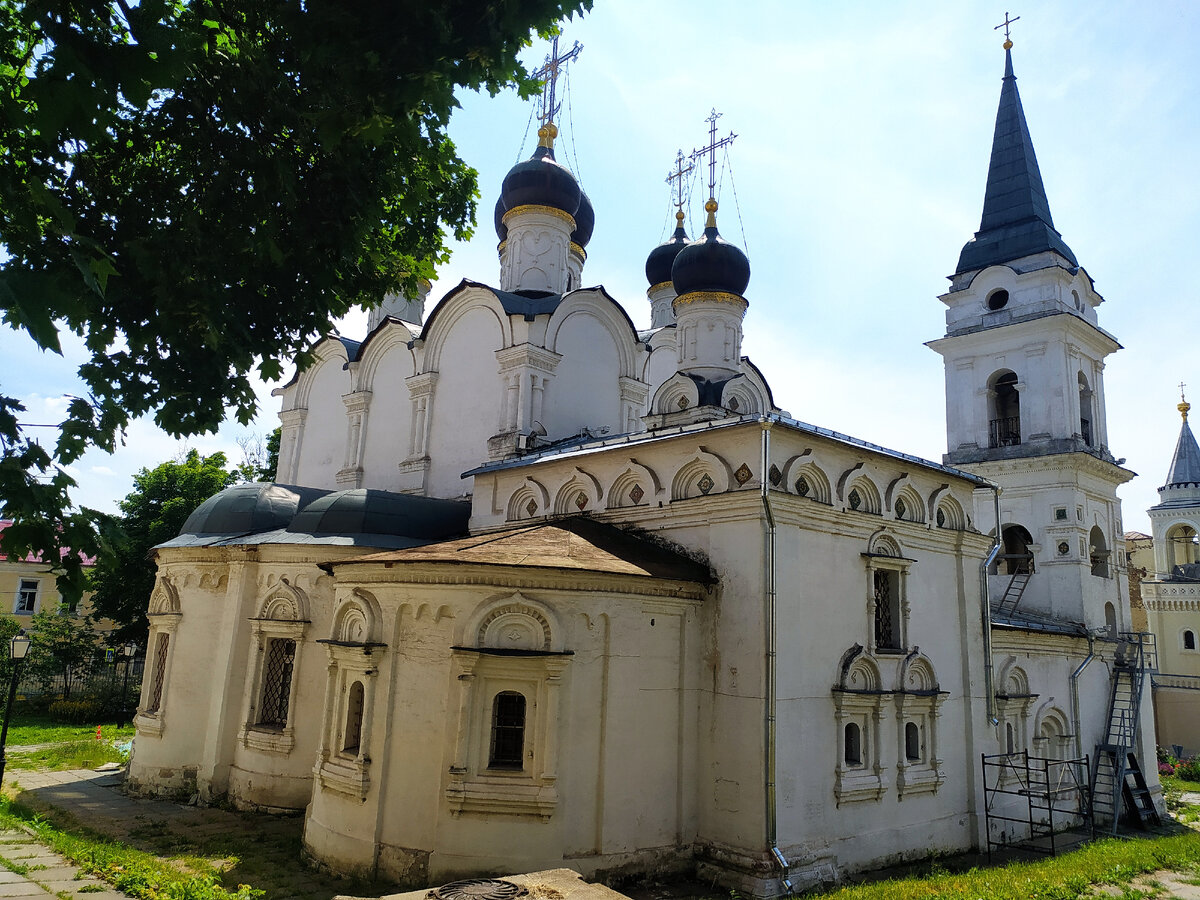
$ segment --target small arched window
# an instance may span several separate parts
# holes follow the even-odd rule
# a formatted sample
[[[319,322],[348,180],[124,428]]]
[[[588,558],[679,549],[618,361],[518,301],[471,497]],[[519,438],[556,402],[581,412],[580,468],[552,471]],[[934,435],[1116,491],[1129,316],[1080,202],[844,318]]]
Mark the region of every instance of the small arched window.
[[[1194,528],[1186,524],[1178,524],[1168,529],[1166,536],[1167,563],[1170,569],[1180,565],[1194,564],[1200,561],[1200,538]]]
[[[526,712],[526,698],[519,692],[505,691],[497,694],[493,702],[491,740],[489,759],[489,768],[518,769],[523,768]]]
[[[1078,372],[1078,390],[1080,414],[1080,433],[1085,444],[1090,447],[1094,446],[1093,429],[1092,391],[1083,372]]]
[[[995,311],[1003,308],[1008,304],[1009,298],[1008,290],[998,289],[987,296],[987,306],[990,311]]]
[[[1108,578],[1109,574],[1109,553],[1103,532],[1098,526],[1094,526],[1091,530],[1089,535],[1091,572],[1094,576]]]
[[[350,754],[358,754],[360,749],[364,708],[364,688],[362,682],[356,680],[350,687],[347,699],[346,717],[342,752]]]
[[[859,766],[863,765],[861,732],[858,724],[851,722],[846,725],[844,731],[844,756],[845,764],[849,766]]]
[[[1014,727],[1012,723],[1006,723],[1006,751],[1008,754],[1012,754],[1016,752],[1016,737]]]
[[[908,722],[905,726],[905,754],[909,762],[921,760],[919,728],[915,722]]]
[[[1185,630],[1183,634],[1183,648],[1186,650],[1197,650],[1195,632],[1191,630]]]
[[[1110,601],[1105,603],[1105,623],[1110,636],[1115,638],[1118,632],[1116,610],[1114,603]]]

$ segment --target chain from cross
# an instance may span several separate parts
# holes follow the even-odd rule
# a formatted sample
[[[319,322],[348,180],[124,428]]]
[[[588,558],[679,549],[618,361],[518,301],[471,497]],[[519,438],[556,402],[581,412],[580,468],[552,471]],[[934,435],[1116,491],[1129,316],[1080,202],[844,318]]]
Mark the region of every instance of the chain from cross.
[[[715,198],[716,171],[716,151],[722,147],[732,144],[737,135],[731,132],[724,138],[717,140],[716,135],[716,121],[724,114],[717,112],[714,107],[709,116],[704,120],[710,123],[709,144],[692,152],[692,160],[708,155],[709,177],[708,185],[710,198]]]
[[[1011,42],[1010,33],[1010,25],[1020,19],[1020,16],[1012,19],[1009,18],[1009,14],[1006,10],[1005,17],[1005,21],[1002,23],[994,27],[994,31],[1002,27],[1005,29],[1005,36],[1006,42]]]
[[[681,148],[677,153],[676,166],[674,170],[670,172],[665,180],[668,184],[672,185],[672,189],[676,196],[675,199],[677,208],[681,210],[683,205],[683,199],[684,177],[695,169],[693,157],[685,157]]]
[[[553,38],[551,53],[546,58],[542,67],[532,73],[533,77],[541,81],[543,86],[539,119],[542,125],[552,124],[561,106],[561,102],[556,100],[556,84],[560,71],[564,70],[568,63],[578,58],[583,48],[577,40],[571,49],[559,57],[558,48],[558,35]]]

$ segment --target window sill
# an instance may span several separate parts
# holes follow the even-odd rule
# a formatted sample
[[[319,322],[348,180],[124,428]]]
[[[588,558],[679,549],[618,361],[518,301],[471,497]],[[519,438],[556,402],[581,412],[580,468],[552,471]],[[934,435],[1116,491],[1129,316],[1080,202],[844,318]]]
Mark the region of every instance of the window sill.
[[[917,761],[907,765],[901,764],[896,778],[898,797],[902,800],[905,796],[929,793],[936,793],[945,780],[945,776],[940,767],[942,760],[934,760],[931,765]]]
[[[151,735],[157,736],[162,733],[164,726],[160,713],[146,713],[138,712],[134,718],[133,723],[138,734]]]
[[[254,725],[245,727],[241,736],[243,745],[249,749],[282,754],[289,754],[294,746],[294,736],[288,727],[280,729],[267,726]]]
[[[880,800],[885,792],[887,785],[882,773],[866,768],[840,768],[836,778],[834,791],[839,806],[844,803]]]
[[[508,776],[495,777],[490,769],[486,775],[479,775],[467,780],[452,774],[452,780],[445,793],[453,817],[457,817],[464,813],[473,813],[539,817],[543,821],[549,821],[557,806],[557,790],[553,779],[536,780],[517,771]],[[511,776],[524,777],[524,783],[516,783]]]
[[[370,786],[369,768],[371,761],[345,758],[326,759],[319,767],[317,773],[322,787],[361,799],[365,798]]]

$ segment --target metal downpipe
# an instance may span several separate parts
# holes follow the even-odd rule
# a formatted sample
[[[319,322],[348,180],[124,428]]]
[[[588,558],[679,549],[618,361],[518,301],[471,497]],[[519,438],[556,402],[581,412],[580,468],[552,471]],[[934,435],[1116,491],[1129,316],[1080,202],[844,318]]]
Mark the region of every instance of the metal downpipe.
[[[793,888],[789,876],[789,864],[777,844],[776,727],[777,668],[777,626],[776,615],[777,593],[776,550],[776,525],[769,496],[770,438],[771,422],[764,417],[761,421],[762,427],[760,471],[761,492],[764,520],[765,581],[764,602],[766,633],[766,695],[764,729],[765,751],[765,776],[766,836],[772,858],[780,870],[781,883],[789,897],[793,894]]]
[[[1002,546],[1000,508],[1000,487],[992,485],[995,517],[995,538],[993,546],[980,566],[981,613],[982,617],[984,652],[984,683],[987,721],[991,726],[999,724],[995,712],[994,674],[993,669],[991,632],[992,626],[988,580],[988,571],[998,556]]]
[[[1076,758],[1082,757],[1081,715],[1079,696],[1078,679],[1094,658],[1095,636],[1090,630],[1087,635],[1089,650],[1086,657],[1070,676],[1070,683],[1072,706],[1073,725],[1075,733],[1075,752]]]

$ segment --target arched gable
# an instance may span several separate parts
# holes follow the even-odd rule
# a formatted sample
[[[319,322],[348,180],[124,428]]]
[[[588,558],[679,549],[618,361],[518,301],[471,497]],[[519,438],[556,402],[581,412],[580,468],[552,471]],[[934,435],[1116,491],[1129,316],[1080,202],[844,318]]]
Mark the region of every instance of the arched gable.
[[[611,509],[647,505],[660,498],[662,491],[661,482],[656,472],[631,458],[627,469],[616,477],[607,490],[607,507]]]
[[[635,328],[624,309],[601,288],[589,288],[571,292],[565,295],[550,317],[546,332],[545,348],[554,352],[563,353],[559,348],[560,333],[572,317],[583,315],[596,320],[611,337],[615,346],[619,363],[618,377],[641,378],[637,357],[641,344]]]
[[[569,514],[578,514],[589,510],[594,511],[601,508],[602,488],[595,477],[578,466],[575,471],[559,489],[556,493],[553,512],[560,515]]]
[[[892,481],[888,486],[885,497],[886,509],[890,510],[896,519],[917,523],[922,523],[926,521],[926,511],[924,502],[915,489],[908,474],[904,473]]]
[[[548,652],[561,651],[564,647],[565,634],[557,616],[551,607],[520,592],[491,597],[481,603],[466,621],[461,639],[463,645],[484,649],[537,651]]]
[[[372,390],[381,361],[385,358],[394,361],[392,368],[399,368],[399,377],[404,378],[417,373],[416,355],[412,347],[412,334],[400,320],[385,320],[367,340],[363,345],[357,367],[356,390]],[[380,385],[381,390],[395,390],[397,386],[390,382]]]
[[[810,448],[788,460],[783,467],[782,482],[787,491],[826,504],[831,504],[832,493],[830,481],[822,468],[815,462]]]
[[[309,599],[306,593],[284,577],[269,588],[259,606],[257,618],[261,620],[307,622],[310,618],[310,608]]]
[[[700,447],[692,457],[677,469],[672,479],[671,496],[672,501],[692,498],[698,496],[723,493],[729,490],[733,478],[730,466],[723,458],[709,451],[704,447]]]
[[[926,656],[914,648],[913,652],[907,655],[900,667],[897,689],[901,691],[912,693],[920,693],[935,692],[939,690],[939,683],[932,661]]]
[[[483,285],[464,280],[440,300],[426,321],[421,337],[425,347],[423,372],[441,371],[443,351],[448,337],[454,330],[455,325],[472,310],[479,309],[487,310],[494,317],[501,339],[497,346],[488,348],[493,351],[512,346],[513,342],[511,322],[500,301],[490,289]]]
[[[527,476],[525,482],[512,493],[506,505],[506,521],[515,521],[532,518],[541,515],[548,515],[551,511],[550,496],[547,488],[535,479]]]
[[[360,588],[355,588],[348,597],[345,597],[336,609],[330,634],[330,640],[354,644],[375,643],[380,641],[382,615],[378,601],[373,594]]]
[[[351,391],[351,377],[348,371],[349,356],[345,344],[335,336],[327,336],[319,341],[312,349],[313,363],[298,374],[292,408],[309,408],[311,404],[313,388],[319,377],[326,367],[331,365],[336,367],[329,372],[342,372],[341,379],[345,382],[337,396]]]

